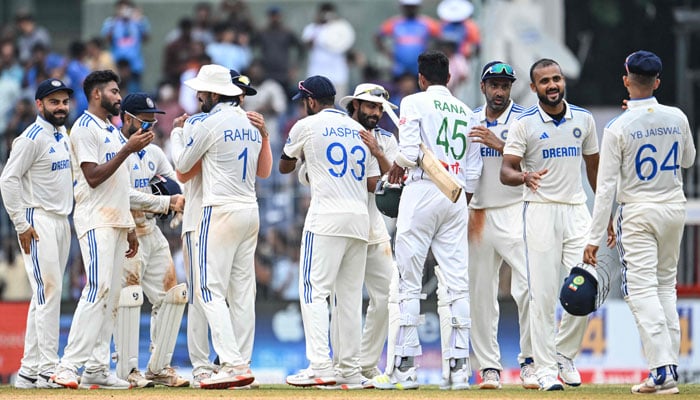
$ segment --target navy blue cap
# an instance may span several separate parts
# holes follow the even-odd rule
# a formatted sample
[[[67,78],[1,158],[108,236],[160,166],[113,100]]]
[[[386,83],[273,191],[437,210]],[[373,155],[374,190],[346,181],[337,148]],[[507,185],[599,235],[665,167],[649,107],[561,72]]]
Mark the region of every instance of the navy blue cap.
[[[579,267],[572,267],[570,274],[565,280],[560,292],[560,302],[563,308],[570,314],[577,316],[583,316],[589,314],[597,309],[596,299],[598,292],[598,280],[590,273],[584,269]]]
[[[516,80],[515,72],[512,66],[508,64],[501,61],[491,61],[484,66],[482,70],[482,74],[481,79],[482,82],[488,79],[497,78],[501,78],[510,80],[511,82]]]
[[[662,63],[660,58],[655,54],[649,51],[639,50],[629,55],[625,61],[625,67],[627,72],[641,75],[654,76],[658,75],[662,69]]]
[[[165,112],[157,108],[155,103],[149,95],[145,93],[131,93],[121,100],[121,111],[133,114],[144,113],[154,113],[165,114]]]
[[[230,72],[232,83],[242,89],[244,93],[243,94],[247,96],[252,96],[257,94],[257,90],[253,88],[250,84],[250,80],[248,76],[242,75],[236,69],[231,69]]]
[[[69,96],[73,94],[73,89],[65,85],[62,81],[57,79],[52,78],[42,81],[38,86],[35,95],[35,99],[39,100],[55,92],[60,91],[67,91]]]
[[[332,83],[327,77],[316,75],[306,78],[305,80],[298,83],[298,88],[299,92],[293,96],[292,100],[297,100],[301,98],[315,98],[313,99],[334,97],[336,93],[335,89]]]

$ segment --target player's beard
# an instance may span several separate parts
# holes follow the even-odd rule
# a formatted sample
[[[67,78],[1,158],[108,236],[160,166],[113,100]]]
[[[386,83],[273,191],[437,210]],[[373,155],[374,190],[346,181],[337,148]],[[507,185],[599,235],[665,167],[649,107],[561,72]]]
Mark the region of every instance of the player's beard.
[[[214,104],[211,92],[207,94],[203,95],[203,99],[201,99],[201,103],[200,107],[202,112],[207,113],[211,111],[213,109],[214,105]]]
[[[118,102],[114,103],[110,103],[108,99],[105,97],[103,97],[100,104],[102,108],[106,110],[109,113],[114,116],[119,115],[120,111],[120,103]]]
[[[49,123],[55,127],[64,126],[68,115],[66,111],[57,111],[52,113],[45,110],[44,111],[41,116]]]
[[[376,115],[363,113],[360,108],[358,110],[358,121],[365,129],[370,130],[374,129],[377,126],[379,118]]]
[[[490,97],[487,97],[486,101],[488,109],[492,110],[494,113],[499,114],[503,112],[509,104],[509,99],[502,96],[500,97],[494,96]],[[495,100],[500,100],[501,102],[499,105]]]
[[[308,100],[304,100],[305,111],[306,111],[307,116],[310,116],[315,114],[314,110],[311,107]]]
[[[547,92],[542,93],[538,92],[537,95],[540,102],[545,105],[552,107],[559,105],[562,101],[565,95],[565,89],[562,89],[558,94],[557,98],[554,100],[550,100],[547,96]]]

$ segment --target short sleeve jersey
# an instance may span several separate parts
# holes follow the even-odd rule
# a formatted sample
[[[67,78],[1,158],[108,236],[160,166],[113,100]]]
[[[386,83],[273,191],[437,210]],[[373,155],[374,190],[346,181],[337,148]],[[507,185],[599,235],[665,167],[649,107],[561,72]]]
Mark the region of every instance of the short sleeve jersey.
[[[203,193],[202,184],[202,177],[201,173],[193,177],[183,184],[184,187],[183,192],[185,196],[186,205],[183,213],[182,226],[182,233],[193,232],[197,229],[201,214]],[[173,153],[172,158],[177,161],[185,147],[187,138],[193,135],[193,127],[208,115],[205,113],[198,113],[187,118],[183,127],[180,131],[174,131],[171,136]]]
[[[502,153],[483,144],[480,144],[480,152],[483,162],[483,168],[478,185],[468,207],[475,209],[502,207],[522,202],[523,195],[522,188],[501,184],[500,179],[500,171],[502,163]],[[474,110],[477,120],[502,140],[506,141],[510,126],[525,109],[511,100],[510,104],[495,121],[489,122],[486,117],[485,105]]]
[[[368,240],[369,228],[367,178],[380,175],[378,163],[360,137],[359,132],[363,127],[344,112],[336,109],[327,108],[314,115],[309,116],[295,123],[291,130],[283,151],[288,156],[294,158],[305,157],[311,190],[311,203],[306,217],[304,229],[313,233],[331,236],[340,236]]]
[[[76,121],[71,130],[71,144],[72,168],[75,181],[75,203],[74,222],[78,237],[83,236],[89,230],[100,227],[131,228],[134,224],[130,211],[129,191],[131,187],[128,167],[128,163],[123,163],[109,178],[93,189],[87,182],[81,168],[81,164],[86,162],[100,164],[104,164],[115,156],[122,146],[122,137],[119,131],[108,121],[102,120],[93,114],[86,111]]]
[[[538,104],[524,111],[511,126],[503,153],[521,157],[523,171],[539,171],[545,168],[549,171],[540,181],[540,186],[535,193],[524,187],[524,201],[581,204],[586,203],[586,195],[583,188],[582,175],[583,156],[598,153],[598,144],[595,124],[592,114],[583,108],[565,102],[566,112],[563,118],[558,122],[544,112]]]

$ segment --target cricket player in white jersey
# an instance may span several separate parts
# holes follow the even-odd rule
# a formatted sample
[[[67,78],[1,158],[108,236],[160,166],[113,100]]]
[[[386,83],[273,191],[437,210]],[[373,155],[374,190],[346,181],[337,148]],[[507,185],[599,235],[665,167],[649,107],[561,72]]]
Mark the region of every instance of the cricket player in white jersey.
[[[605,128],[600,155],[600,170],[593,212],[593,222],[583,258],[584,263],[596,264],[596,257],[601,238],[605,236],[614,198],[619,204],[614,222],[618,249],[622,267],[622,287],[623,295],[635,318],[650,371],[649,378],[631,388],[632,393],[651,394],[679,394],[677,367],[679,362],[680,326],[676,303],[676,287],[677,266],[686,213],[681,168],[690,168],[695,160],[696,150],[687,117],[680,109],[659,104],[653,94],[660,84],[659,75],[663,67],[659,56],[647,51],[641,50],[630,54],[625,61],[626,72],[623,83],[629,94],[626,111],[611,121]]]
[[[563,382],[574,387],[580,385],[581,378],[573,362],[585,333],[587,318],[573,316],[565,312],[557,334],[555,315],[562,275],[568,275],[570,269],[578,263],[586,243],[586,234],[590,225],[590,216],[582,183],[581,164],[585,162],[588,181],[595,192],[598,161],[598,145],[594,120],[590,112],[565,101],[565,79],[558,64],[554,60],[542,59],[534,63],[530,70],[531,88],[538,96],[538,104],[524,111],[511,125],[504,150],[500,178],[502,183],[513,186],[525,185],[522,218],[525,245],[526,265],[530,295],[530,332],[537,376],[541,390],[563,390],[563,386],[557,378],[557,371]]]
[[[151,182],[159,176],[175,180],[176,175],[166,156],[159,147],[152,143],[140,151],[130,155],[127,161],[132,191],[146,194],[146,196],[131,196],[131,210],[136,226],[136,232],[139,243],[139,254],[124,263],[123,284],[118,313],[118,325],[115,334],[115,343],[118,351],[117,364],[117,375],[131,383],[133,387],[146,387],[155,384],[172,387],[187,387],[190,381],[179,377],[170,364],[187,297],[185,284],[177,285],[176,273],[168,242],[156,224],[154,213],[182,212],[184,203],[184,196],[180,194],[161,196],[152,195]],[[155,115],[165,113],[156,107],[155,102],[146,93],[131,93],[121,101],[122,142],[140,130],[151,130],[157,122]],[[134,339],[134,331],[138,332],[143,292],[151,304],[151,355],[144,378],[138,367],[138,340]]]
[[[468,202],[477,185],[482,168],[480,146],[472,143],[467,136],[474,124],[472,110],[450,93],[446,86],[449,79],[449,59],[441,52],[427,51],[418,57],[418,81],[422,92],[405,97],[400,104],[399,151],[389,173],[390,183],[400,183],[407,168],[406,183],[399,206],[395,247],[399,275],[398,312],[390,313],[389,332],[396,332],[394,350],[390,349],[385,375],[374,378],[374,387],[381,389],[417,389],[418,383],[414,358],[422,354],[417,328],[420,322],[420,304],[424,263],[430,248],[440,266],[435,269],[439,281],[437,290],[442,354],[442,376],[441,389],[460,390],[469,388],[469,335],[470,323],[469,286],[467,270],[468,250],[467,232]],[[455,203],[445,196],[417,163],[421,156],[421,142],[446,165],[449,172],[464,190]]]
[[[255,379],[239,347],[240,338],[253,338],[255,324],[255,290],[254,257],[259,225],[258,207],[255,192],[255,177],[267,178],[271,171],[272,159],[268,138],[249,121],[247,115],[237,104],[241,89],[233,85],[228,69],[218,65],[204,65],[196,77],[184,83],[195,90],[204,112],[210,113],[193,128],[193,134],[187,138],[186,147],[175,161],[177,170],[187,174],[200,160],[203,182],[203,210],[198,231],[198,269],[195,274],[195,282],[198,287],[196,300],[201,303],[211,330],[214,348],[220,358],[221,367],[218,372],[200,382],[202,388],[224,388],[248,385]],[[235,335],[230,315],[240,319]],[[233,293],[227,297],[230,289]]]
[[[344,112],[334,108],[335,88],[326,77],[314,75],[297,84],[299,91],[293,99],[302,99],[308,116],[300,120],[292,127],[279,164],[280,173],[286,174],[294,171],[298,160],[304,157],[311,189],[311,202],[305,221],[301,246],[300,277],[299,288],[302,317],[306,341],[306,354],[310,364],[308,368],[287,377],[286,382],[294,386],[329,386],[339,389],[363,389],[358,356],[361,337],[362,284],[367,253],[367,243],[369,232],[368,191],[373,191],[380,173],[377,161],[363,142],[360,133],[364,128]],[[328,300],[333,293],[337,309],[337,324],[344,337],[333,350],[338,360],[336,370],[331,359],[328,341],[329,333]]]
[[[523,200],[522,188],[503,185],[499,178],[502,159],[502,153],[511,123],[525,110],[510,98],[511,89],[516,77],[511,65],[498,61],[492,61],[485,65],[482,72],[480,88],[486,99],[485,105],[474,110],[480,125],[473,128],[469,135],[474,142],[480,143],[484,167],[477,188],[469,205],[469,276],[471,304],[479,308],[472,315],[471,343],[482,379],[479,388],[484,389],[501,389],[500,374],[502,368],[498,336],[499,305],[498,300],[499,274],[501,264],[505,261],[511,269],[511,293],[518,308],[520,354],[517,358],[521,368],[520,376],[523,386],[528,389],[538,389],[539,385],[535,375],[530,334],[529,303],[522,224],[512,224],[521,218]]]
[[[109,373],[109,344],[115,325],[115,311],[120,292],[124,257],[131,258],[136,255],[138,248],[134,222],[129,209],[129,172],[125,163],[130,154],[142,150],[153,138],[153,132],[143,130],[132,135],[126,143],[122,144],[120,132],[109,121],[110,116],[119,114],[121,98],[118,85],[120,79],[113,71],[104,70],[91,72],[84,80],[83,87],[89,103],[88,108],[76,121],[71,130],[71,154],[75,199],[74,222],[81,249],[87,280],[73,318],[67,344],[53,381],[68,388],[78,388],[77,368],[85,367],[80,384],[82,388],[130,389],[130,383]]]
[[[23,356],[14,386],[20,389],[61,387],[50,380],[58,361],[59,321],[62,283],[70,245],[70,229],[68,217],[73,207],[71,161],[68,136],[64,125],[70,109],[70,97],[74,91],[57,79],[48,79],[38,85],[35,95],[35,102],[38,112],[35,122],[27,127],[21,135],[14,139],[9,157],[0,177],[0,187],[3,202],[17,232],[26,271],[33,291],[28,312]]]

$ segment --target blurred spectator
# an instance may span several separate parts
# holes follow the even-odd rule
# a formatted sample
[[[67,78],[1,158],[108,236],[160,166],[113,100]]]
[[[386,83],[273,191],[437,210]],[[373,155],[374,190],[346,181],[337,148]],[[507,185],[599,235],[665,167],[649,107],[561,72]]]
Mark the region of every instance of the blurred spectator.
[[[22,10],[17,13],[15,19],[18,32],[17,39],[18,55],[20,63],[25,64],[29,63],[32,55],[32,50],[37,44],[41,44],[46,48],[51,48],[51,37],[48,31],[43,27],[37,25],[33,15],[26,10]]]
[[[4,129],[0,132],[3,132],[3,145],[2,162],[6,161],[9,155],[9,151],[12,141],[26,129],[31,124],[36,120],[36,108],[33,101],[29,98],[25,97],[9,104],[11,110],[10,115]]]
[[[111,70],[116,71],[116,65],[110,51],[105,49],[104,40],[100,37],[92,37],[86,44],[86,59],[85,61],[91,71],[102,70]]]
[[[214,41],[213,27],[214,23],[212,17],[211,4],[207,2],[198,2],[194,8],[194,19],[191,34],[192,40],[201,42],[206,45]],[[176,40],[182,34],[179,26],[167,33],[165,40],[166,43],[170,43]]]
[[[69,47],[69,53],[70,57],[65,69],[65,82],[73,91],[73,105],[70,110],[71,118],[68,119],[73,122],[76,117],[81,115],[87,109],[88,103],[83,90],[83,82],[86,76],[92,71],[85,61],[87,53],[85,44],[80,41],[73,41]]]
[[[65,58],[59,54],[52,51],[42,43],[36,43],[32,49],[32,55],[29,62],[26,67],[26,71],[23,84],[23,95],[29,98],[33,98],[38,84],[44,80],[51,78],[63,79],[62,78],[66,64]]]
[[[295,87],[291,87],[290,82],[297,74],[295,66],[301,62],[303,56],[304,50],[301,42],[295,33],[285,26],[281,9],[275,5],[267,9],[268,25],[254,37],[253,46],[260,49],[260,60],[265,71],[268,77],[277,81],[285,89],[285,93],[291,89],[297,90]],[[296,56],[293,61],[291,54],[292,50],[296,51]]]
[[[468,59],[478,54],[479,49],[481,42],[480,31],[477,24],[471,17],[473,13],[474,7],[470,1],[466,0],[444,0],[438,5],[437,12],[441,20],[441,38],[458,44],[458,52]]]
[[[21,87],[24,73],[16,58],[16,47],[12,40],[7,39],[0,42],[0,100],[0,134],[4,134],[6,130],[11,117],[13,108],[21,94]],[[4,146],[0,151],[1,156],[0,161],[6,160],[7,152],[6,153],[7,146]],[[2,143],[6,142],[3,139]]]
[[[334,85],[336,92],[336,98],[340,98],[347,94],[350,72],[349,67],[348,52],[354,43],[355,31],[347,21],[338,16],[335,4],[327,2],[319,3],[315,21],[307,25],[303,30],[301,39],[310,49],[307,68],[307,76],[321,75],[327,77]]]
[[[242,0],[222,0],[220,6],[221,16],[223,17],[223,21],[231,25],[237,32],[241,32],[250,35],[255,33],[254,19],[246,2]]]
[[[438,42],[437,49],[445,54],[449,60],[449,67],[450,79],[447,84],[448,89],[449,88],[453,95],[458,96],[458,94],[469,77],[470,71],[470,67],[466,59],[462,53],[458,52],[458,43],[451,40],[440,40]]]
[[[115,4],[115,15],[107,18],[104,22],[101,30],[101,34],[110,44],[113,58],[118,64],[122,59],[128,62],[131,75],[131,85],[133,92],[140,91],[141,77],[144,71],[144,62],[142,54],[142,44],[148,41],[150,33],[150,24],[148,20],[142,13],[141,9],[137,8],[131,0],[118,0]]]
[[[196,52],[192,59],[189,61],[185,70],[180,77],[180,83],[178,101],[181,107],[190,115],[200,112],[200,107],[198,99],[196,97],[196,91],[195,91],[182,83],[187,80],[195,77],[202,65],[211,64],[212,62],[211,58],[205,53],[203,48]]]
[[[211,57],[212,63],[224,66],[229,69],[242,70],[247,69],[252,59],[252,54],[249,47],[249,36],[245,33],[240,31],[236,31],[232,26],[225,22],[217,24],[214,31],[216,37],[215,42],[211,43],[206,46],[206,53]]]
[[[390,102],[397,105],[400,105],[401,101],[404,97],[415,93],[419,91],[417,76],[416,74],[406,72],[394,78],[393,92],[390,92]],[[399,109],[395,112],[399,115]]]
[[[170,136],[170,133],[173,128],[173,120],[184,113],[186,112],[180,105],[178,101],[178,96],[176,83],[165,81],[158,87],[157,103],[160,109],[166,113],[158,116],[159,123],[155,126],[155,130],[159,139],[162,139],[161,147],[166,147]],[[170,152],[165,149],[165,154],[170,154]]]
[[[379,31],[375,37],[375,43],[378,50],[392,61],[393,59],[392,76],[395,78],[407,72],[417,76],[417,57],[429,47],[431,40],[440,37],[440,26],[438,22],[427,16],[418,14],[421,0],[399,0],[401,7],[402,15],[393,16],[381,24]]]
[[[179,36],[175,39],[167,44],[165,48],[162,69],[164,79],[170,82],[178,82],[180,76],[186,68],[189,61],[196,50],[193,44],[194,40],[192,34],[192,20],[188,18],[182,18],[178,24],[178,28]]]

